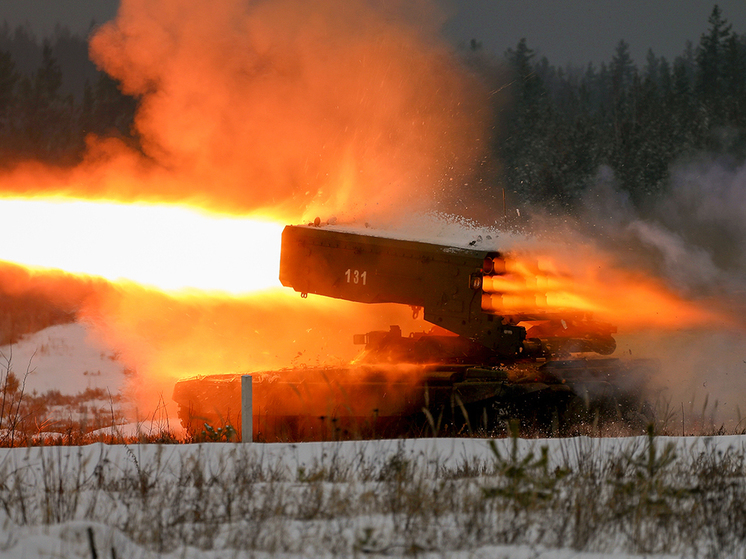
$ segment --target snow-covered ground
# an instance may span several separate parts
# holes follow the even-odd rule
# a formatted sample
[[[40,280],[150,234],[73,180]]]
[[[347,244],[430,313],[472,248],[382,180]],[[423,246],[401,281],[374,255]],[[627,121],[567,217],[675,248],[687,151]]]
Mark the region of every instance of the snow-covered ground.
[[[80,323],[52,326],[25,337],[14,345],[0,347],[0,365],[4,370],[9,358],[12,368],[21,381],[25,378],[25,390],[30,393],[34,391],[41,394],[53,389],[59,390],[62,394],[74,395],[88,388],[101,388],[113,394],[119,393],[126,379],[125,368],[112,350],[96,342]]]
[[[8,371],[12,372],[20,382],[17,394],[22,394],[20,408],[5,406],[5,414],[0,422],[0,435],[5,441],[10,423],[16,423],[15,431],[22,434],[21,441],[28,437],[49,441],[64,435],[69,439],[73,431],[75,436],[134,437],[154,435],[168,425],[171,431],[180,431],[179,418],[167,418],[159,413],[157,418],[137,418],[127,392],[135,376],[119,358],[115,349],[106,346],[90,333],[84,324],[73,323],[53,326],[26,336],[16,343],[0,347],[0,387],[4,385]]]
[[[572,439],[517,440],[516,455],[511,457],[512,440],[497,440],[497,456],[484,439],[456,439],[286,444],[232,443],[24,448],[0,449],[0,558],[181,557],[373,557],[589,559],[639,557],[743,557],[744,452],[746,443],[742,437],[692,438],[657,438],[652,468],[647,438],[595,439],[580,437]],[[546,469],[540,464],[543,447],[547,453]],[[511,476],[508,464],[526,476]]]

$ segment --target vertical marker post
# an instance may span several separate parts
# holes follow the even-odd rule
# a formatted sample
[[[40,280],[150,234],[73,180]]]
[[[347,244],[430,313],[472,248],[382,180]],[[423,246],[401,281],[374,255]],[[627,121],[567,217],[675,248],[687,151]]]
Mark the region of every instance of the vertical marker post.
[[[242,420],[241,424],[242,428],[242,442],[253,442],[253,420],[252,397],[252,375],[242,375],[241,380],[241,406]]]

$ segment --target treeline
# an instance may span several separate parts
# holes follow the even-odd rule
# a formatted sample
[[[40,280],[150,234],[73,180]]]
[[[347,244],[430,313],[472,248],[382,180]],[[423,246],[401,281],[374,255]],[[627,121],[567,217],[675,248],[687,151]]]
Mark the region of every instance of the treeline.
[[[494,139],[493,152],[503,168],[498,183],[522,203],[537,203],[556,209],[572,209],[603,166],[612,168],[618,187],[628,192],[637,207],[643,207],[665,192],[672,164],[701,153],[717,153],[741,162],[746,154],[746,36],[734,32],[716,5],[709,16],[709,27],[696,46],[690,43],[672,63],[649,50],[643,68],[638,68],[630,56],[628,43],[620,40],[610,62],[597,68],[590,64],[585,68],[554,68],[544,57],[538,61],[525,40],[506,52],[504,61],[509,67],[510,77],[507,81],[511,99],[507,107],[497,107],[499,135]],[[476,41],[472,41],[469,58],[474,66],[488,75],[491,64]]]
[[[71,33],[65,28],[57,27],[52,37],[39,42],[27,27],[21,26],[11,30],[6,22],[0,29],[0,166],[7,166],[24,159],[34,159],[57,165],[70,165],[78,162],[83,153],[87,133],[130,135],[136,105],[136,101],[120,92],[116,83],[104,73],[97,70],[89,59],[87,40]]]

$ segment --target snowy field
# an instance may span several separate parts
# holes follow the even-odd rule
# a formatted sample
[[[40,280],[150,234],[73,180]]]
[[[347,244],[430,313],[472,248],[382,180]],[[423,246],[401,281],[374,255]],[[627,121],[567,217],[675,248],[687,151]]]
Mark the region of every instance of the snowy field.
[[[0,558],[166,557],[170,558],[215,557],[362,557],[503,558],[746,557],[746,488],[743,437],[690,438],[624,439],[578,438],[559,440],[497,440],[494,451],[486,439],[455,439],[286,444],[101,445],[0,449]]]
[[[116,353],[93,339],[83,325],[75,323],[52,326],[24,337],[15,344],[0,347],[0,443],[9,444],[8,433],[11,429],[16,441],[65,436],[70,440],[73,432],[78,436],[115,425],[119,430],[126,429],[127,421],[125,417],[122,393],[132,373],[119,361]]]
[[[89,388],[100,388],[115,394],[119,392],[125,380],[125,367],[116,359],[116,354],[104,346],[95,342],[89,335],[83,325],[75,323],[52,326],[25,337],[17,344],[0,347],[0,364],[5,365],[10,358],[12,367],[21,379],[25,378],[25,388],[27,392],[43,393],[54,388],[64,394],[74,394]]]

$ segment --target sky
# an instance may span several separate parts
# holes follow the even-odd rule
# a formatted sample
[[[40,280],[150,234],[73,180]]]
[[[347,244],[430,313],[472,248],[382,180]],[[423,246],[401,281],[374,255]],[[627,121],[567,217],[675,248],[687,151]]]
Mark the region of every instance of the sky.
[[[632,57],[638,67],[643,67],[649,47],[657,55],[672,60],[683,52],[687,40],[697,43],[700,36],[708,27],[707,21],[715,2],[708,0],[435,0],[445,6],[447,17],[443,31],[456,44],[468,44],[472,38],[479,41],[485,49],[499,55],[516,45],[521,38],[526,38],[528,46],[557,66],[595,64],[610,61],[618,42],[623,39],[629,44]],[[112,19],[116,13],[119,0],[0,0],[0,22],[7,21],[11,27],[28,23],[37,35],[42,36],[51,32],[57,22],[79,34],[86,35],[92,22],[101,23]],[[717,0],[725,18],[731,23],[738,34],[746,33],[746,0]]]
[[[739,34],[746,34],[746,0],[596,0],[451,0],[453,15],[446,24],[446,32],[453,40],[467,43],[473,38],[482,43],[485,49],[501,54],[508,48],[514,48],[521,38],[526,38],[528,46],[540,56],[546,56],[552,65],[565,66],[568,62],[579,67],[591,62],[597,65],[604,61],[610,61],[620,40],[624,40],[629,44],[631,56],[638,67],[644,66],[647,51],[651,47],[657,56],[664,56],[670,61],[683,52],[687,39],[697,44],[701,34],[707,30],[709,17],[716,2],[720,7],[724,18],[733,25],[733,30]]]

